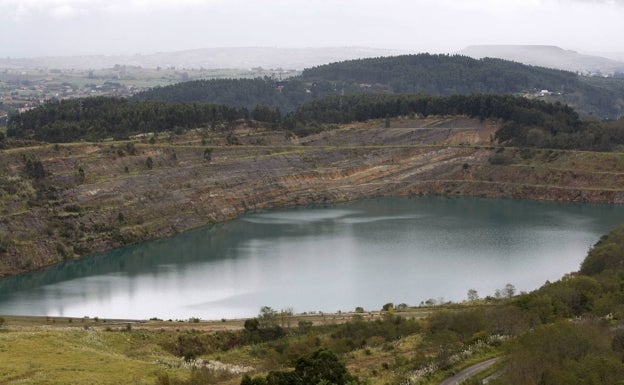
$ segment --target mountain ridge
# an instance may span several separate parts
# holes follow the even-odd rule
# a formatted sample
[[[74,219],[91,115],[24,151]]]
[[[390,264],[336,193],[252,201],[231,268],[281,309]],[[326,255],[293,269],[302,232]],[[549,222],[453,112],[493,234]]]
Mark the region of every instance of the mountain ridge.
[[[557,46],[551,45],[470,45],[457,53],[478,59],[486,57],[498,58],[507,60],[516,61],[525,64],[553,68],[586,74],[601,75],[612,75],[618,73],[624,73],[624,62],[600,56],[584,54],[571,50],[567,50]]]
[[[301,69],[312,66],[333,62],[358,58],[396,55],[408,51],[366,47],[318,47],[296,48],[262,47],[224,47],[222,48],[205,48],[167,52],[157,52],[149,54],[123,55],[94,55],[21,58],[0,58],[0,68],[49,68],[62,69],[66,68],[81,69],[95,69],[110,68],[116,65],[138,66],[147,68],[168,67],[191,68],[242,68],[246,69],[254,67],[296,69]]]

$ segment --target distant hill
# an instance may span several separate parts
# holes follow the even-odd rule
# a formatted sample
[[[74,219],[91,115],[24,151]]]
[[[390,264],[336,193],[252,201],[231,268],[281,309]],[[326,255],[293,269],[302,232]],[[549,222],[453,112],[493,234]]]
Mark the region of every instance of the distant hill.
[[[571,105],[584,115],[591,115],[601,118],[616,118],[624,114],[624,79],[608,79],[583,77],[571,72],[527,65],[500,59],[474,59],[466,56],[420,54],[350,60],[305,69],[300,76],[281,82],[274,79],[241,80],[195,81],[157,88],[136,95],[135,99],[155,101],[221,103],[249,108],[257,104],[280,108],[282,112],[290,111],[303,102],[325,96],[373,93],[394,93],[435,95],[472,94],[506,94],[523,95],[550,101],[557,101]]]
[[[362,47],[281,48],[270,47],[235,47],[231,48],[209,48],[171,52],[162,52],[144,55],[103,55],[60,57],[12,58],[0,58],[0,68],[12,68],[95,69],[110,68],[116,65],[138,66],[146,68],[168,67],[185,68],[205,68],[209,69],[220,68],[245,69],[259,67],[268,68],[301,69],[327,63],[365,57],[372,57],[394,55],[405,53],[397,50]]]
[[[624,74],[624,62],[603,57],[583,54],[570,50],[565,50],[559,47],[543,45],[473,45],[462,50],[458,53],[478,59],[487,57],[503,59],[527,64],[576,72],[583,74],[612,75],[616,73],[620,73]]]
[[[518,63],[497,59],[488,58],[476,60],[466,56],[419,54],[353,60],[318,66],[304,70],[300,78],[306,81],[323,81],[340,82],[342,86],[355,86],[362,89],[371,88],[378,88],[397,93],[423,93],[433,95],[443,95],[477,93],[486,93],[503,94],[545,89],[554,90],[565,90],[576,85],[578,80],[576,75],[569,72],[537,67],[531,67]]]
[[[599,55],[607,58],[621,62],[624,62],[624,51],[619,51],[621,52],[603,52],[599,53]]]

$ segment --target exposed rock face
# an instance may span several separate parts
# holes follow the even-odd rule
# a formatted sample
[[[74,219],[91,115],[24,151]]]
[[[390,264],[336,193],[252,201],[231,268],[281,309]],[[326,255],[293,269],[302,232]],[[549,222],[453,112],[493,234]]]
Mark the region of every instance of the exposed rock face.
[[[383,128],[384,122],[371,122],[345,126],[304,138],[293,138],[284,132],[240,127],[235,132],[242,146],[225,146],[226,133],[192,133],[179,137],[134,143],[134,156],[127,153],[127,143],[76,144],[7,150],[0,153],[0,276],[23,273],[72,258],[154,238],[164,237],[207,224],[232,219],[246,211],[271,207],[327,203],[387,195],[442,194],[550,200],[624,203],[624,154],[512,149],[498,150],[489,142],[497,124],[456,118],[455,119],[393,120],[391,128]],[[41,160],[47,174],[44,179],[31,180],[23,174],[25,157]],[[494,155],[505,161],[489,162]],[[153,159],[151,170],[147,165],[147,157]],[[213,149],[207,158],[206,149]]]

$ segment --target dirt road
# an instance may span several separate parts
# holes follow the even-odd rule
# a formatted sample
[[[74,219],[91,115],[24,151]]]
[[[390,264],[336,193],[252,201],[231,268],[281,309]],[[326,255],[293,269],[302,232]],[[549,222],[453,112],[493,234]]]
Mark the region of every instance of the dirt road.
[[[500,358],[499,356],[494,358],[490,359],[471,366],[462,370],[453,376],[446,379],[438,385],[457,385],[469,378],[485,370],[497,362]]]

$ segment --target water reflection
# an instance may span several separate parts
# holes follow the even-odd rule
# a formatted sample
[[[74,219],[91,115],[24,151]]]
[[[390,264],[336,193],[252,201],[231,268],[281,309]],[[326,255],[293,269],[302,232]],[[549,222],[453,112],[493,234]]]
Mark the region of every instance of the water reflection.
[[[348,310],[358,306],[376,309],[386,302],[416,304],[429,298],[463,299],[468,288],[474,288],[482,295],[492,294],[510,281],[520,290],[530,290],[577,268],[589,248],[601,235],[620,222],[624,209],[620,206],[546,203],[466,198],[423,197],[375,199],[319,208],[299,208],[249,214],[238,220],[72,262],[31,274],[0,281],[0,314],[24,314],[134,318],[229,318],[255,315],[263,304],[277,308],[294,307],[296,311],[325,311]]]

